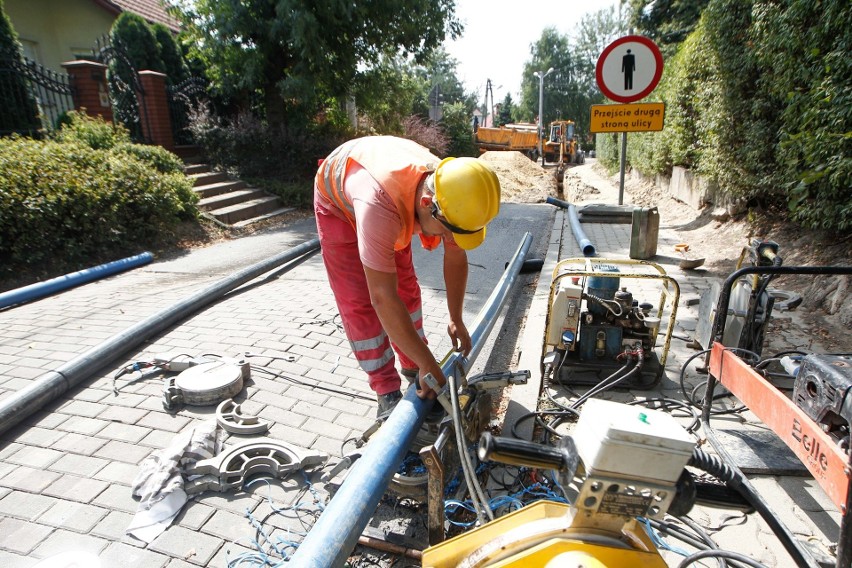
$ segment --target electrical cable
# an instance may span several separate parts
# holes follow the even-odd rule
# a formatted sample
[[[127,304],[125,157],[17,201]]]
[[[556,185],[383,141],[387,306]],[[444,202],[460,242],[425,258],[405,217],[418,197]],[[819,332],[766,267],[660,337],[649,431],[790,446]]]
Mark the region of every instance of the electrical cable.
[[[709,424],[709,420],[702,416],[702,426],[705,434],[714,449],[719,453],[719,457],[714,456],[696,447],[688,464],[708,472],[724,482],[731,488],[739,492],[746,500],[761,516],[780,541],[789,554],[801,565],[811,568],[819,568],[813,559],[800,546],[795,537],[771,510],[767,504],[760,496],[745,476],[734,463],[716,437],[714,428]]]
[[[475,469],[472,465],[464,438],[464,432],[461,417],[461,410],[458,397],[458,393],[455,374],[451,372],[447,378],[452,406],[452,418],[461,462],[467,484],[474,504],[477,510],[477,516],[481,525],[485,524],[484,512],[490,521],[494,519],[493,514],[475,476]]]
[[[300,380],[286,375],[281,372],[271,370],[265,367],[252,364],[251,368],[258,372],[265,373],[273,377],[283,379],[295,385],[309,387],[318,390],[351,397],[362,400],[375,401],[374,397],[357,392],[347,391],[326,386],[318,383],[314,383]]]
[[[609,377],[585,393],[570,406],[576,410],[589,399],[605,391],[610,390],[619,384],[630,378],[641,370],[641,366],[644,361],[644,350],[640,347],[628,357],[627,363]],[[631,368],[622,376],[616,376],[629,367]],[[626,350],[622,355],[627,354]],[[636,359],[632,358],[635,354]]]

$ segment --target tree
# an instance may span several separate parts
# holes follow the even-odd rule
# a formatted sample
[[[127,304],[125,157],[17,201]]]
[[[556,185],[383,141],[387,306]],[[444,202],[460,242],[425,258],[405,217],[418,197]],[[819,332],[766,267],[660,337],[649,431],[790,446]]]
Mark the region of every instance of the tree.
[[[461,32],[462,26],[454,17],[455,0],[378,0],[367,4],[337,0],[197,0],[194,5],[182,7],[182,17],[187,25],[193,48],[207,66],[209,79],[228,96],[248,101],[253,93],[259,93],[260,106],[270,124],[280,126],[299,117],[306,120],[314,115],[327,97],[346,98],[358,73],[380,63],[383,56],[399,52],[420,62],[449,35],[454,38]]]
[[[593,144],[588,122],[591,105],[603,103],[604,98],[597,84],[596,73],[597,61],[604,49],[613,41],[624,34],[627,27],[628,15],[626,10],[609,7],[582,17],[575,31],[574,37],[570,42],[573,47],[572,54],[574,95],[570,101],[572,105],[570,118],[576,121],[576,130],[578,137],[586,147]]]
[[[665,55],[672,55],[677,45],[683,41],[696,27],[704,9],[709,4],[710,0],[629,0],[632,13],[630,23],[636,32],[648,36],[658,44]]]
[[[122,12],[111,26],[110,37],[113,44],[121,49],[127,56],[131,65],[137,70],[149,70],[161,72],[166,71],[160,53],[160,47],[154,32],[145,20],[139,15],[129,12]]]
[[[162,61],[164,72],[167,76],[170,84],[177,84],[188,78],[188,69],[180,49],[171,30],[161,23],[157,23],[152,26],[152,30],[158,44],[158,52]]]
[[[515,109],[515,105],[513,101],[510,93],[507,93],[502,103],[499,107],[499,113],[497,117],[497,126],[503,126],[513,122],[513,114]]]
[[[3,94],[3,103],[0,109],[0,133],[14,132],[31,133],[40,129],[41,125],[38,116],[38,109],[35,101],[22,74],[13,70],[22,68],[24,64],[22,49],[11,23],[3,8],[2,0],[0,0],[0,68],[11,68]]]
[[[546,132],[548,123],[557,119],[567,119],[583,124],[588,123],[588,110],[586,102],[582,95],[581,85],[577,81],[577,71],[574,57],[571,52],[569,39],[557,32],[555,28],[549,27],[543,30],[541,38],[531,46],[532,59],[525,64],[520,107],[529,118],[537,116],[539,111],[540,81],[534,72],[545,72],[551,67],[555,70],[545,78],[543,86],[544,114],[541,123]]]
[[[385,134],[402,134],[404,121],[410,116],[418,101],[422,99],[423,82],[405,61],[400,57],[386,56],[376,65],[360,74],[353,80],[351,92],[359,115],[365,117],[368,125],[372,130]]]
[[[444,106],[441,124],[449,140],[448,154],[453,157],[468,156],[473,157],[478,155],[477,149],[473,142],[471,119],[470,118],[471,112],[463,102],[455,102]]]

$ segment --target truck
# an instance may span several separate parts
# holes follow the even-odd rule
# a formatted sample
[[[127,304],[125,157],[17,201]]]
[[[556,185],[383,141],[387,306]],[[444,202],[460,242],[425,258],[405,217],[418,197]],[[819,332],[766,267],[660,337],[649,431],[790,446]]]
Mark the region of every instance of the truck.
[[[537,125],[530,123],[513,123],[498,127],[479,127],[474,134],[475,142],[481,153],[488,151],[519,151],[534,161],[538,156],[538,144]]]
[[[480,127],[475,133],[475,142],[481,153],[488,151],[518,151],[524,154],[532,160],[537,160],[540,156],[539,152],[538,125],[534,123],[511,123],[498,128],[492,127]],[[584,163],[584,154],[580,151],[575,134],[575,122],[568,120],[558,120],[550,123],[549,132],[543,132],[544,136],[541,142],[541,150],[544,155],[545,163],[557,164],[559,171],[563,170],[566,165]]]

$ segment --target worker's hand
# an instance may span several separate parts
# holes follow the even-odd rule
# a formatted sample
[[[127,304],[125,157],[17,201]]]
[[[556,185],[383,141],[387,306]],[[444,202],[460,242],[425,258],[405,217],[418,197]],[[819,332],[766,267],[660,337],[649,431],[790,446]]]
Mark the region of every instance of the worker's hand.
[[[437,393],[428,386],[423,378],[425,375],[431,373],[442,387],[446,383],[446,379],[440,367],[436,361],[435,365],[428,369],[421,368],[419,372],[419,378],[416,391],[417,396],[421,399],[434,399],[437,397]]]
[[[452,342],[453,348],[455,351],[463,353],[464,356],[468,356],[472,348],[472,342],[468,331],[463,322],[455,322],[451,321],[448,325],[448,334]]]

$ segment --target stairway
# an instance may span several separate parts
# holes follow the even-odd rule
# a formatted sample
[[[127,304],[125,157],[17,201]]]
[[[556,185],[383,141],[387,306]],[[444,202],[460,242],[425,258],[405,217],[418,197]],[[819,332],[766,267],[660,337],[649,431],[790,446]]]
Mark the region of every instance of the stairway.
[[[230,178],[227,173],[212,170],[208,164],[197,162],[195,157],[183,156],[185,164],[184,173],[194,181],[194,191],[200,198],[197,207],[208,216],[225,225],[236,228],[244,227],[253,223],[292,211],[294,208],[284,206],[279,198],[260,189],[248,187],[244,181]]]

